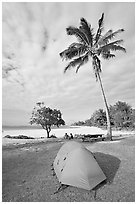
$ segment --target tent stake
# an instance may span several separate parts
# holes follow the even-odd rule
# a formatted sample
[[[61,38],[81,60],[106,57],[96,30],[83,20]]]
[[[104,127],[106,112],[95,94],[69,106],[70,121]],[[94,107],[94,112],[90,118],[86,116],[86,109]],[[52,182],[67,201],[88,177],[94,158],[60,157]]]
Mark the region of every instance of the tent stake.
[[[68,185],[62,184],[58,187],[57,191],[54,192],[54,194],[55,194],[63,190],[68,187]]]
[[[94,190],[94,198],[96,201],[97,194],[97,190]]]

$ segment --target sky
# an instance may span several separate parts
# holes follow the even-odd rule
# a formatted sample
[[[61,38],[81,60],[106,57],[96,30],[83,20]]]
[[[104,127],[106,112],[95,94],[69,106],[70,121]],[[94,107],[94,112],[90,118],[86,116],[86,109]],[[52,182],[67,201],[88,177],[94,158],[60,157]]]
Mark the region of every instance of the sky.
[[[126,49],[126,53],[116,51],[116,58],[109,60],[102,60],[102,71],[101,75],[103,84],[107,99],[109,105],[113,105],[118,101],[125,101],[134,108],[135,106],[135,2],[126,3],[114,2],[97,3],[89,2],[86,3],[82,2],[60,2],[24,3],[2,2],[2,64],[3,70],[2,93],[2,121],[3,125],[28,125],[32,110],[37,102],[43,101],[47,107],[59,109],[62,113],[62,117],[68,125],[76,121],[89,119],[94,111],[100,108],[105,109],[101,91],[99,84],[95,79],[91,62],[89,62],[81,68],[76,75],[75,69],[70,70],[64,74],[63,72],[67,62],[61,60],[59,53],[68,47],[71,43],[76,41],[75,37],[66,35],[66,28],[71,25],[78,27],[81,17],[84,17],[96,31],[99,19],[104,12],[104,33],[110,29],[117,30],[122,27],[126,31],[120,34],[117,39],[124,39],[123,45]],[[12,67],[18,68],[8,72]]]

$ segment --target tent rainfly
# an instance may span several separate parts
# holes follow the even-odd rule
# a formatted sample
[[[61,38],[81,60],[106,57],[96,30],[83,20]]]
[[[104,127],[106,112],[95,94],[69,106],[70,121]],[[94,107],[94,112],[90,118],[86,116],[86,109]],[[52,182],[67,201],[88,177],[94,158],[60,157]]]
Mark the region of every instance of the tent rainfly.
[[[87,149],[81,144],[77,142],[73,141],[68,141],[70,142],[65,143],[60,149],[55,159],[53,164],[55,172],[60,183],[62,184],[69,185],[88,190],[90,190],[97,186],[100,183],[106,179],[105,175],[99,166],[99,165],[91,152]]]

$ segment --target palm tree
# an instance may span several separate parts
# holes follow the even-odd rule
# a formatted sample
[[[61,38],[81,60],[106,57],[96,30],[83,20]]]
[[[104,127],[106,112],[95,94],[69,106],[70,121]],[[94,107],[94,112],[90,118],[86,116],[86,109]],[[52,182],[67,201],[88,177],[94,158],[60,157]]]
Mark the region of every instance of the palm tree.
[[[109,109],[104,91],[100,74],[102,70],[101,67],[101,62],[100,57],[104,58],[105,59],[109,59],[115,57],[115,55],[111,52],[114,51],[122,51],[126,52],[125,48],[120,45],[124,41],[122,40],[118,40],[112,41],[112,39],[116,37],[116,35],[124,31],[124,29],[120,29],[114,32],[113,30],[109,30],[104,34],[102,34],[104,27],[103,29],[104,19],[104,12],[98,22],[98,28],[96,33],[95,33],[93,28],[91,28],[91,25],[83,18],[80,19],[80,24],[79,28],[73,26],[69,26],[66,30],[68,35],[75,35],[78,41],[73,43],[66,49],[60,53],[60,57],[64,60],[70,60],[68,64],[64,69],[64,73],[68,70],[72,68],[76,67],[76,73],[77,73],[80,67],[86,63],[91,59],[92,60],[92,64],[95,75],[97,81],[99,81],[106,109],[107,125],[107,135],[111,141],[112,139],[112,132],[110,120],[110,116]]]

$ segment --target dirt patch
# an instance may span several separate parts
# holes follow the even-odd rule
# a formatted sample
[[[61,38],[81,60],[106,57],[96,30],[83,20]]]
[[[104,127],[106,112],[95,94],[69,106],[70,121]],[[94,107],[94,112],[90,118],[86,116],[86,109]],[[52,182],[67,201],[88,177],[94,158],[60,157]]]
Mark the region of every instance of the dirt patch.
[[[2,201],[5,202],[73,202],[92,202],[96,201],[101,202],[135,202],[135,157],[134,146],[135,148],[134,136],[121,140],[118,143],[114,142],[108,143],[102,142],[90,144],[91,143],[82,143],[85,145],[93,152],[95,156],[97,161],[104,172],[107,178],[106,182],[101,184],[95,189],[91,191],[87,191],[82,189],[76,188],[70,186],[62,191],[56,194],[53,193],[59,188],[59,183],[55,175],[53,178],[51,169],[51,165],[57,153],[63,142],[56,142],[44,143],[30,144],[8,147],[3,148],[2,161]]]

